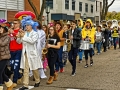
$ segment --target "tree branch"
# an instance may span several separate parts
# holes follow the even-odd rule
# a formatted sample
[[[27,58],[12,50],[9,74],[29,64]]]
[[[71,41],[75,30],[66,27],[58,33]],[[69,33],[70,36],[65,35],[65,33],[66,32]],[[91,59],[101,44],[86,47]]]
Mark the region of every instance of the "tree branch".
[[[115,0],[111,0],[113,1],[107,6],[108,8],[113,4]],[[108,1],[107,0],[107,2],[108,2]]]
[[[44,12],[46,1],[47,0],[42,0],[42,4],[41,9],[39,16],[39,20],[42,21],[42,17]]]
[[[29,3],[33,10],[35,14],[37,19],[38,19],[38,17],[39,15],[37,10],[35,6],[32,1],[33,0],[28,0]]]

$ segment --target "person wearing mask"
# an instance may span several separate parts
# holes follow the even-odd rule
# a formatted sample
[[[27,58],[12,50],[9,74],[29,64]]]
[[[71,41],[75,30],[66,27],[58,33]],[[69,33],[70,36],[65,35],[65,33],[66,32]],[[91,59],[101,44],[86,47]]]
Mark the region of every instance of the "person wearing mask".
[[[20,68],[24,70],[23,75],[23,84],[24,84],[22,88],[18,89],[20,90],[24,90],[28,89],[29,81],[29,70],[32,70],[34,78],[35,78],[35,83],[34,87],[39,87],[40,81],[39,73],[38,69],[40,68],[44,68],[43,67],[40,63],[41,63],[40,61],[40,57],[38,53],[37,46],[37,41],[39,37],[38,33],[37,32],[36,28],[38,25],[38,23],[33,21],[31,17],[30,16],[26,16],[22,21],[22,25],[24,25],[26,31],[20,30],[18,34],[17,35],[17,41],[20,45],[21,42],[23,45],[21,60]]]
[[[89,19],[87,19],[85,23],[85,25],[83,29],[82,30],[82,40],[86,41],[86,40],[90,42],[89,46],[89,50],[84,50],[85,59],[86,63],[85,68],[89,67],[88,66],[88,56],[90,56],[90,64],[92,67],[93,63],[93,58],[92,60],[93,52],[93,47],[95,40],[94,41],[95,35],[95,27],[94,29],[93,24],[91,20]]]
[[[63,51],[63,47],[65,39],[64,35],[62,34],[64,34],[64,30],[62,30],[62,24],[59,22],[58,21],[55,25],[56,29],[56,31],[58,34],[60,38],[60,42],[61,46],[59,50],[59,58],[58,62],[57,60],[55,65],[56,71],[57,72],[59,72],[59,68],[61,73],[64,72],[63,65],[62,57]]]
[[[77,25],[76,21],[72,21],[71,24],[72,28],[71,26],[71,33],[70,37],[71,43],[71,49],[68,54],[69,60],[70,64],[71,62],[72,67],[72,71],[71,76],[75,76],[76,74],[76,60],[78,52],[78,49],[80,46],[81,35],[80,30],[79,31],[76,27]]]
[[[8,35],[8,26],[6,24],[2,23],[1,25],[0,23],[0,90],[3,90],[3,85],[2,87],[3,80],[6,86],[7,86],[7,90],[12,90],[13,88],[13,82],[9,79],[5,73],[5,68],[10,58],[11,57],[9,48],[10,38]]]
[[[54,80],[55,81],[56,81],[58,76],[58,75],[57,71],[56,73],[54,67],[57,60],[58,62],[59,56],[58,52],[59,54],[60,45],[60,39],[56,31],[55,27],[51,26],[49,29],[49,34],[47,38],[48,41],[46,47],[47,45],[48,51],[47,56],[48,60],[48,64],[50,71],[50,76],[47,82],[47,84],[52,84]]]
[[[19,19],[15,19],[13,22],[13,29],[12,27],[9,31],[10,41],[10,52],[11,56],[10,61],[11,72],[12,70],[14,74],[13,77],[13,87],[16,87],[17,85],[17,81],[19,81],[22,77],[22,73],[21,75],[19,71],[20,69],[20,64],[22,49],[22,44],[18,44],[16,41],[16,36],[18,33],[20,29],[20,23],[21,23]]]

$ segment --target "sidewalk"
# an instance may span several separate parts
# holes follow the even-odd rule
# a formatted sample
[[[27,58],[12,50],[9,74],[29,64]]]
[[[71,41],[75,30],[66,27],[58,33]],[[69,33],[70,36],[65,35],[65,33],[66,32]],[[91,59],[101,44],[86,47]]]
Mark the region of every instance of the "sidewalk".
[[[59,73],[58,81],[54,81],[53,84],[49,85],[46,85],[46,83],[47,79],[41,79],[41,83],[40,87],[31,89],[32,90],[67,90],[68,89],[75,90],[73,89],[78,90],[120,90],[120,49],[115,50],[111,49],[113,50],[109,50],[106,52],[104,52],[100,55],[95,55],[93,59],[94,59],[94,65],[91,67],[90,65],[88,68],[84,68],[85,62],[85,60],[83,60],[83,63],[78,63],[78,60],[77,63],[77,67],[76,76],[72,77],[71,75],[70,77],[71,71],[71,66],[69,62],[68,62],[66,67],[65,68],[65,72],[63,73]],[[34,83],[31,77],[30,85],[34,85]],[[47,71],[47,76],[49,76],[49,71]]]

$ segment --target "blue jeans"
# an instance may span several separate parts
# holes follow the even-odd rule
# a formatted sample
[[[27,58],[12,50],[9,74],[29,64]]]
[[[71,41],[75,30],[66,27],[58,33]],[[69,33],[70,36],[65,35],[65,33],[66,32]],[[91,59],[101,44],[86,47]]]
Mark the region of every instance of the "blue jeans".
[[[71,45],[71,49],[68,54],[69,58],[69,62],[71,63],[72,67],[72,72],[73,74],[76,70],[76,61],[78,50],[78,48],[74,48],[73,45]]]
[[[117,37],[113,37],[114,49],[116,49],[117,43],[118,38]]]
[[[97,53],[100,53],[101,49],[101,42],[96,42]]]
[[[78,55],[79,53],[79,61],[82,61],[84,50],[79,50]]]
[[[22,50],[18,50],[16,51],[12,51],[10,52],[11,56],[10,62],[11,70],[12,71],[14,72],[13,81],[13,83],[17,83],[17,80],[21,78],[23,76],[19,73],[20,67],[21,56]]]
[[[59,71],[59,66],[61,70],[63,67],[62,55],[63,53],[63,46],[61,46],[58,52],[59,56],[59,60],[56,61],[55,65],[56,71]]]

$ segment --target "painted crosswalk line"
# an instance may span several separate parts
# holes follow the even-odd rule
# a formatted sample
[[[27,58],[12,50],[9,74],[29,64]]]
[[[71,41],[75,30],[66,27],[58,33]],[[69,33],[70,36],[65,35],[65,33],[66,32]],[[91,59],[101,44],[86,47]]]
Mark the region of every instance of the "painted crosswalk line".
[[[28,86],[29,89],[28,90],[33,89],[34,88],[34,86]],[[19,90],[19,88],[14,90]],[[21,87],[20,87],[21,88]]]
[[[68,88],[70,89],[65,89],[68,90],[81,90],[79,89],[72,89]]]

